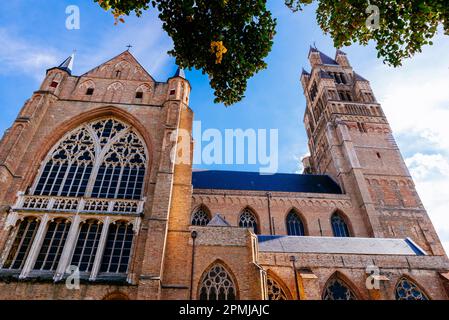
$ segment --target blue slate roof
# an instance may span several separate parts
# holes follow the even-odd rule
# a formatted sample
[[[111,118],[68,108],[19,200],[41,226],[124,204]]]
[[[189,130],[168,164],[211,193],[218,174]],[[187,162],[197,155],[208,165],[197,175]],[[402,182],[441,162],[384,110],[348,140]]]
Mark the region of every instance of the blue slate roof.
[[[333,59],[325,54],[321,52],[318,53],[320,53],[320,57],[323,64],[332,65],[338,65],[338,63]]]
[[[342,194],[340,187],[329,176],[325,175],[292,174],[280,173],[269,175],[262,175],[257,172],[217,171],[219,170],[208,170],[206,171],[194,171],[192,174],[192,180],[193,188],[198,189],[244,190],[255,191],[267,191],[317,193]]]

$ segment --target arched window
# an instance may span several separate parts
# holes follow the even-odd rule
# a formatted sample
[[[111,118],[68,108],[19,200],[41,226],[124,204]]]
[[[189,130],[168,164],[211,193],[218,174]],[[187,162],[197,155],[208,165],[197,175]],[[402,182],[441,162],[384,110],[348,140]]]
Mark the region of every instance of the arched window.
[[[20,270],[23,266],[28,255],[31,245],[34,240],[37,231],[39,226],[39,221],[33,217],[29,217],[20,222],[19,226],[15,230],[14,240],[10,249],[6,260],[3,266],[4,269]]]
[[[305,234],[304,224],[298,215],[293,209],[287,216],[286,218],[287,234],[293,236],[304,236]]]
[[[125,294],[121,292],[113,292],[108,294],[101,300],[120,300],[122,301],[129,300],[129,297]]]
[[[258,234],[258,226],[256,217],[252,211],[250,209],[246,208],[247,209],[244,209],[240,215],[239,223],[239,227],[245,228],[249,228],[253,229],[254,233]]]
[[[322,299],[325,300],[357,300],[356,296],[354,293],[346,283],[342,280],[337,277],[333,277],[330,281],[329,280],[324,290]]]
[[[192,225],[201,226],[205,226],[209,223],[210,219],[210,217],[206,208],[202,206],[199,207],[199,208],[194,211],[192,215],[191,222]]]
[[[52,271],[56,270],[56,268],[63,250],[70,227],[71,223],[64,219],[57,219],[49,223],[46,234],[41,247],[40,252],[37,258],[36,262],[34,266],[34,270],[43,270]]]
[[[102,230],[102,224],[97,220],[92,219],[83,222],[80,228],[78,238],[73,255],[71,265],[77,266],[81,272],[90,272],[94,263],[95,257],[97,250]]]
[[[347,225],[345,221],[341,215],[337,213],[334,213],[331,218],[331,222],[333,233],[335,237],[350,237],[350,233]]]
[[[131,199],[139,200],[142,196],[143,184],[147,162],[146,150],[143,142],[130,126],[112,118],[107,118],[86,123],[68,134],[51,150],[43,165],[33,188],[33,195],[82,197]]]
[[[134,233],[132,224],[128,224],[127,222],[117,222],[109,226],[108,235],[100,269],[100,272],[109,273],[127,273]]]
[[[269,300],[288,300],[288,296],[282,288],[282,287],[275,279],[268,275],[267,278],[267,282],[268,296]]]
[[[199,300],[236,300],[236,288],[234,283],[230,275],[226,269],[221,263],[217,263],[204,275],[200,285],[199,294]]]
[[[396,300],[429,300],[429,299],[423,291],[419,289],[419,287],[414,283],[408,279],[404,277],[400,278],[396,286],[395,291],[395,296]]]

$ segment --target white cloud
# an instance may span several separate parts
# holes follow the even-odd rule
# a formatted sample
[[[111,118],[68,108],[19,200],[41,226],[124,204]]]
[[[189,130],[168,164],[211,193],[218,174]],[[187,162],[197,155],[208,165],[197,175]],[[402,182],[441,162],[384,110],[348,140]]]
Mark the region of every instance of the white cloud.
[[[302,174],[304,170],[303,159],[310,156],[310,152],[306,152],[301,156],[294,156],[294,158],[297,164],[297,171],[296,169],[295,173],[300,174]]]
[[[44,74],[45,69],[52,65],[56,65],[58,55],[53,49],[41,46],[40,44],[30,42],[15,35],[9,30],[4,28],[0,28],[0,41],[3,45],[0,48],[0,72],[5,74],[15,71],[31,76],[38,80],[41,80]]]
[[[441,53],[449,52],[449,36],[440,36],[435,39],[436,46],[425,48],[424,52],[418,54],[411,59],[406,61],[403,67],[393,68],[383,65],[370,69],[367,79],[370,79],[378,99],[381,103],[388,119],[396,134],[417,134],[432,144],[436,143],[441,149],[449,149],[449,128],[447,121],[449,114],[449,56]]]
[[[411,157],[404,159],[411,173],[416,180],[420,181],[424,181],[430,177],[437,176],[433,179],[439,179],[449,177],[449,164],[448,159],[441,154],[428,154],[416,153]],[[447,183],[445,179],[443,181]]]
[[[449,252],[449,218],[447,208],[448,208],[449,192],[448,184],[449,182],[449,162],[448,157],[440,154],[436,154],[426,155],[418,153],[405,160],[408,166],[416,184],[417,190],[427,210],[445,248],[446,252]]]
[[[130,49],[151,75],[158,76],[166,71],[171,58],[166,52],[172,48],[172,41],[162,28],[161,22],[155,14],[148,14],[141,18],[129,17],[125,23],[114,26],[112,22],[110,28],[101,33],[100,39],[95,39],[95,45],[75,41],[71,44],[76,48],[66,48],[67,44],[62,47],[52,47],[44,46],[35,39],[28,39],[21,33],[15,32],[14,27],[0,27],[0,43],[5,44],[0,47],[0,74],[10,74],[14,72],[19,72],[40,81],[45,76],[45,70],[62,62],[70,54],[72,49],[77,49],[77,56],[75,60],[74,74],[81,74],[93,68],[110,59],[126,49],[126,45],[130,44],[134,47]]]

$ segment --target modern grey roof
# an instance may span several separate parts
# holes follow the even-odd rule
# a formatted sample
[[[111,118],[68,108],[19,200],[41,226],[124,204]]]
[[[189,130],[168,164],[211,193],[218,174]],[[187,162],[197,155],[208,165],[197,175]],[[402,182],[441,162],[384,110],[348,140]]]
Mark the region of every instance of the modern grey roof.
[[[316,193],[339,194],[343,193],[336,182],[326,175],[292,174],[281,173],[273,174],[261,174],[257,172],[249,172],[227,171],[208,170],[204,171],[194,171],[192,174],[192,183],[194,189],[209,189],[232,190],[267,191],[292,192]]]
[[[272,236],[258,235],[259,249],[262,252],[308,253],[337,254],[354,254],[377,255],[426,255],[425,251],[418,246],[410,239],[375,238],[335,237],[321,237],[299,236]]]
[[[229,227],[230,225],[220,214],[216,214],[207,225],[209,227]]]

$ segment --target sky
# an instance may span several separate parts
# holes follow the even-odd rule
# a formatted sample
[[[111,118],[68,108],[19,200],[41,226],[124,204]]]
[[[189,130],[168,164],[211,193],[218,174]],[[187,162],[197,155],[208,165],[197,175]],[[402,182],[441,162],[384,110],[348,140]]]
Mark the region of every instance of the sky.
[[[157,81],[164,81],[175,73],[176,67],[174,59],[165,53],[172,48],[171,39],[165,34],[154,10],[147,11],[141,18],[127,17],[125,23],[114,26],[114,18],[91,0],[15,0],[3,3],[0,15],[0,136],[12,123],[23,104],[39,86],[45,74],[45,70],[60,63],[76,48],[76,56],[73,74],[79,75],[108,60],[126,49],[127,44],[133,45],[131,52]],[[440,32],[435,38],[433,46],[428,46],[399,68],[388,67],[378,59],[373,45],[364,46],[354,45],[344,48],[355,71],[370,81],[377,99],[381,103],[410,172],[414,179],[419,194],[445,247],[449,253],[449,215],[446,211],[449,191],[449,38]],[[249,82],[245,98],[229,108],[213,102],[213,92],[209,86],[207,77],[194,70],[185,72],[193,88],[190,98],[190,105],[195,114],[195,121],[201,121],[202,130],[216,129],[222,132],[226,129],[278,129],[279,148],[278,171],[292,173],[301,171],[300,158],[308,152],[306,135],[302,121],[305,101],[299,79],[302,67],[309,69],[307,55],[311,43],[333,58],[335,52],[331,39],[320,30],[315,20],[315,7],[309,6],[303,12],[293,13],[281,1],[269,0],[269,6],[278,22],[273,48],[266,60],[268,68],[255,75]],[[80,30],[70,30],[66,29],[66,8],[70,5],[77,5],[80,9]],[[202,163],[194,167],[205,169],[242,170],[258,171],[259,165],[244,164],[224,165]]]

